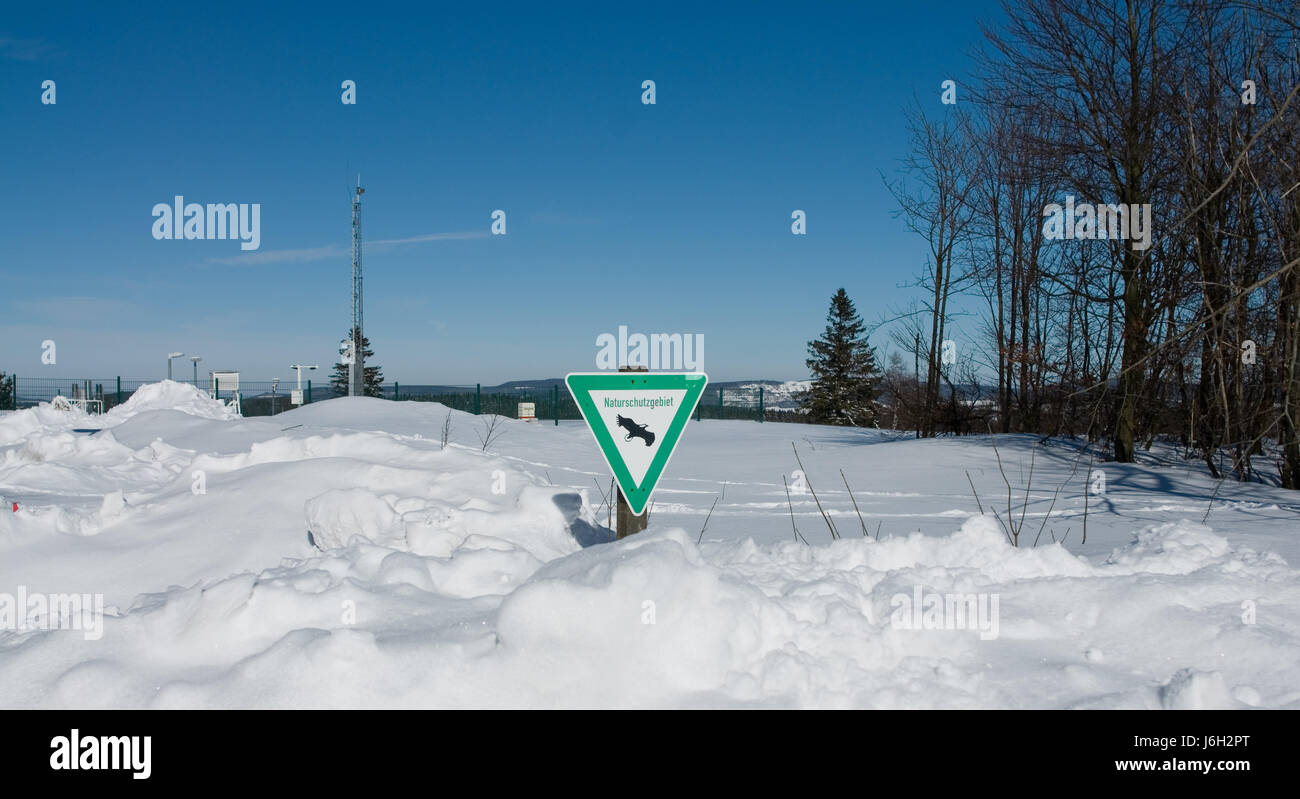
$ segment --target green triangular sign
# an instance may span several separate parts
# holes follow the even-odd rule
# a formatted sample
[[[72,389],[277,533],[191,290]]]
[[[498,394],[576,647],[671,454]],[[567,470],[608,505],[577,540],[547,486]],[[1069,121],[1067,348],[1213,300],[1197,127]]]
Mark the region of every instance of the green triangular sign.
[[[658,482],[707,383],[707,374],[698,373],[598,372],[568,374],[565,382],[591,431],[633,514],[642,515]]]

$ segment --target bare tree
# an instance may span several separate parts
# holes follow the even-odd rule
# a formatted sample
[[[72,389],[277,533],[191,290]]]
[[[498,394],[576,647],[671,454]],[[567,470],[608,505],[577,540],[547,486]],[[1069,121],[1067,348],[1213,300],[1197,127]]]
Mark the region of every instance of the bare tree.
[[[492,443],[505,433],[506,428],[500,424],[505,418],[497,414],[492,414],[483,420],[481,429],[477,434],[482,445],[481,450],[486,452]]]
[[[957,251],[967,234],[972,214],[967,198],[972,189],[973,158],[971,141],[964,135],[960,114],[954,111],[954,118],[937,121],[927,118],[917,103],[907,112],[911,149],[904,161],[904,178],[887,184],[900,205],[901,213],[910,229],[924,237],[929,245],[929,255],[919,277],[919,284],[929,292],[924,304],[924,326],[917,326],[916,357],[920,357],[923,341],[926,360],[926,371],[918,436],[935,435],[935,417],[940,399],[943,342],[949,317],[948,301],[965,275],[957,270]]]

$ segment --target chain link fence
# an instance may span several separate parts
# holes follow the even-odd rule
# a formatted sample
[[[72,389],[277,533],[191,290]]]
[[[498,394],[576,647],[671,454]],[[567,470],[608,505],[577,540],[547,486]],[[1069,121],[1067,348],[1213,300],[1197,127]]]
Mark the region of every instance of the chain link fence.
[[[579,420],[581,415],[567,388],[559,381],[550,380],[528,385],[484,391],[481,385],[437,385],[403,384],[397,381],[379,386],[381,399],[440,403],[453,409],[475,414],[491,414],[518,418],[521,403],[533,403],[535,417],[542,421]],[[126,401],[141,386],[158,380],[115,377],[94,379],[11,377],[10,408],[15,409],[35,406],[61,396],[73,401],[89,400],[92,408],[106,411]],[[779,420],[786,412],[765,408],[763,387],[729,388],[707,387],[696,408],[695,419]],[[243,416],[275,415],[293,409],[291,394],[296,388],[296,381],[260,381],[240,379],[237,387]],[[340,395],[329,383],[321,384],[304,379],[302,402],[306,404],[333,398]],[[194,385],[209,396],[213,396],[212,378],[204,377],[197,380],[176,381]],[[237,393],[233,386],[224,386],[218,379],[216,395],[226,402]]]
[[[11,376],[10,408],[18,409],[52,401],[58,395],[78,404],[87,399],[93,408],[106,411],[125,402],[143,385],[160,382],[156,379],[139,379],[119,377],[90,379],[52,378],[39,378]],[[296,386],[282,381],[249,381],[240,379],[238,389],[242,414],[248,416],[272,415],[292,408],[290,392]],[[175,381],[194,385],[210,396],[214,396],[211,378],[201,378],[197,383],[192,380]],[[229,402],[237,393],[233,386],[223,386],[218,379],[216,397]],[[304,385],[304,402],[310,401],[306,381]]]

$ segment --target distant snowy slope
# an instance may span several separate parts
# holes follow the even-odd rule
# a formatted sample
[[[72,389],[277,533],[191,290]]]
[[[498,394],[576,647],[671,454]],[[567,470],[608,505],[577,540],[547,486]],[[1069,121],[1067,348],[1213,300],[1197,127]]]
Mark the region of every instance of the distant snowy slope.
[[[765,408],[787,410],[796,410],[800,406],[799,395],[809,389],[811,380],[797,381],[763,381],[710,383],[711,387],[724,387],[724,404],[748,407],[758,407],[760,387],[762,391],[762,400]]]

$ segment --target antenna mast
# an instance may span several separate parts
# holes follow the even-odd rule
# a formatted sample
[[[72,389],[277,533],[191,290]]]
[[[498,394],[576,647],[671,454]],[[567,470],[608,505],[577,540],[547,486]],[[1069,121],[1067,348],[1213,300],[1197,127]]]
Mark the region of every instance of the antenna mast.
[[[358,172],[356,189],[352,199],[352,322],[353,356],[348,384],[348,396],[364,396],[363,317],[361,233],[361,195],[365,192],[360,183],[360,177]]]

